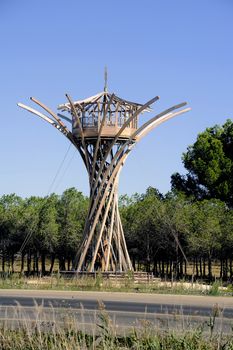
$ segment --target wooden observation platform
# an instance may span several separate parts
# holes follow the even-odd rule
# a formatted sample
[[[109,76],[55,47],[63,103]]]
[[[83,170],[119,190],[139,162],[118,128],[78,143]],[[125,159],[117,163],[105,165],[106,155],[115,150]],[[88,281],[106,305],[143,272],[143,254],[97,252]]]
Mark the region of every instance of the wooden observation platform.
[[[116,136],[126,121],[137,112],[142,105],[124,100],[105,91],[104,91],[96,95],[83,100],[74,102],[74,106],[81,122],[81,129],[78,123],[74,119],[72,126],[72,132],[75,137],[80,138],[83,136],[88,139],[96,139],[100,135],[101,138],[112,138]],[[128,124],[126,128],[119,134],[119,139],[127,139],[131,137],[138,127],[138,118],[133,118]],[[70,112],[70,104],[59,105],[58,109]],[[104,115],[103,111],[108,107],[107,111]],[[104,123],[102,123],[104,116],[105,118]]]
[[[40,112],[32,108],[19,103],[18,105],[48,122],[69,139],[79,152],[84,162],[89,177],[90,193],[90,202],[83,234],[83,239],[73,263],[73,269],[78,272],[86,271],[91,273],[95,271],[110,272],[126,272],[133,269],[128,252],[118,207],[118,184],[120,172],[129,154],[135,145],[149,132],[163,122],[190,110],[190,108],[184,108],[186,102],[173,106],[158,114],[143,123],[139,123],[139,117],[144,112],[151,112],[151,105],[159,99],[158,95],[144,104],[127,101],[108,91],[105,84],[104,91],[83,100],[74,101],[67,95],[67,103],[59,105],[58,109],[62,114],[56,113],[34,98],[30,99],[44,110],[46,114]],[[67,127],[61,119],[66,120],[72,128]]]

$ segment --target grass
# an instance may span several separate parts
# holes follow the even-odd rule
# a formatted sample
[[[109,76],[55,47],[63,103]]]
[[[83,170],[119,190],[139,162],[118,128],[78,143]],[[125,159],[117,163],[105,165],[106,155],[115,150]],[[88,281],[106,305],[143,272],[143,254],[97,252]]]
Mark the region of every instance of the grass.
[[[183,335],[179,335],[173,332],[163,334],[161,333],[149,333],[148,330],[144,333],[135,331],[132,335],[123,337],[116,337],[103,334],[96,337],[86,335],[81,332],[70,330],[66,330],[61,333],[40,332],[36,331],[32,334],[28,334],[26,330],[20,330],[16,331],[8,331],[0,332],[0,346],[2,350],[68,350],[89,349],[118,350],[116,349],[165,350],[229,350],[233,349],[233,339],[230,337],[224,339],[212,338],[211,341],[202,335],[202,333],[198,330],[191,332],[187,332]]]
[[[0,324],[0,350],[66,350],[91,349],[116,350],[120,349],[145,350],[233,350],[233,333],[228,335],[223,335],[221,331],[214,333],[215,321],[218,315],[214,311],[208,323],[204,323],[193,329],[183,329],[181,332],[176,330],[162,330],[145,320],[142,322],[140,327],[134,327],[131,331],[121,335],[117,334],[110,318],[104,308],[104,305],[100,304],[99,312],[96,323],[88,334],[76,320],[75,317],[70,316],[69,320],[66,319],[62,322],[57,322],[54,316],[52,320],[44,320],[43,311],[39,305],[35,306],[35,321],[31,323],[25,315],[21,322],[14,325],[8,322]],[[18,314],[22,315],[22,308],[18,305]],[[53,314],[53,309],[50,313]]]
[[[47,290],[86,291],[98,291],[121,292],[155,293],[164,294],[175,294],[198,295],[231,296],[233,295],[232,285],[224,288],[221,286],[220,282],[215,282],[210,286],[197,283],[186,283],[185,281],[175,282],[171,284],[171,282],[161,282],[157,280],[139,283],[135,282],[128,276],[122,279],[116,279],[112,280],[104,279],[101,275],[97,275],[96,278],[87,277],[75,278],[64,278],[58,274],[54,276],[50,277],[37,278],[33,277],[24,277],[16,274],[12,274],[7,277],[0,278],[0,289],[24,289]]]

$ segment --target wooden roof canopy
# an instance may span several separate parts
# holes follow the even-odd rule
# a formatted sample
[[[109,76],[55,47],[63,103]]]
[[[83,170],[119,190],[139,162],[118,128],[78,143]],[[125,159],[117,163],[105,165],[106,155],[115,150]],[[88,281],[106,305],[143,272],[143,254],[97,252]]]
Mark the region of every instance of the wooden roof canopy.
[[[190,108],[180,109],[188,103],[185,102],[175,105],[161,112],[139,126],[138,121],[140,114],[151,111],[151,105],[155,103],[160,97],[156,96],[143,104],[134,102],[123,99],[114,94],[107,91],[107,69],[105,66],[105,80],[104,91],[82,100],[72,101],[71,97],[67,94],[65,95],[68,101],[67,103],[61,104],[57,107],[62,113],[55,113],[46,105],[33,97],[30,98],[33,102],[43,109],[48,115],[40,112],[35,109],[18,102],[18,106],[41,118],[57,129],[71,141],[76,148],[79,143],[84,144],[85,140],[90,140],[94,139],[99,144],[100,139],[112,139],[112,143],[122,140],[126,140],[128,144],[137,142],[149,132],[162,123],[174,117],[182,114],[190,110]],[[69,122],[72,126],[72,132],[67,126],[61,119]],[[65,115],[63,113],[69,113],[72,117]]]
[[[83,137],[88,138],[95,138],[100,134],[101,137],[111,138],[116,136],[116,135],[125,123],[127,121],[131,118],[132,119],[127,126],[122,132],[119,138],[128,138],[138,129],[138,118],[139,114],[151,109],[148,107],[142,110],[142,104],[137,103],[126,100],[108,92],[106,90],[95,95],[82,100],[74,101],[76,102],[62,104],[58,106],[58,110],[72,114],[72,134],[78,138],[81,138],[81,128],[83,132]],[[131,117],[135,116],[135,118]]]

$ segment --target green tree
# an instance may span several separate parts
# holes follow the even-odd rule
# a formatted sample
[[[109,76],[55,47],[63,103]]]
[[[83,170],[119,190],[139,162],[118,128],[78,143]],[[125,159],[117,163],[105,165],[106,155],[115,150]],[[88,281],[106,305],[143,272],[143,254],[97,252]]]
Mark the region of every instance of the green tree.
[[[30,275],[32,267],[31,265],[32,263],[32,258],[34,258],[34,273],[37,266],[36,260],[38,259],[37,254],[37,239],[39,223],[39,216],[41,208],[44,202],[44,199],[36,196],[32,196],[25,199],[23,204],[22,215],[22,221],[20,227],[20,234],[22,238],[20,246],[21,258],[21,272],[24,272],[24,265],[25,255],[27,258],[27,271]]]
[[[220,278],[227,280],[229,276],[231,281],[232,281],[233,277],[233,210],[228,208],[225,208],[225,210],[222,216],[221,225],[221,235],[219,238],[221,246],[220,252],[218,257],[220,260]]]
[[[187,241],[187,236],[189,232],[190,224],[189,217],[190,206],[190,202],[184,195],[180,194],[175,194],[170,192],[165,196],[164,203],[164,211],[162,219],[162,231],[165,234],[168,241],[166,253],[168,257],[172,263],[171,273],[175,272],[175,277],[177,278],[181,277],[182,279],[184,272],[186,275],[187,263],[187,259],[189,255],[189,249]],[[183,271],[183,266],[185,263],[185,271]]]
[[[14,194],[8,195],[3,195],[0,200],[1,214],[1,240],[2,262],[2,270],[5,271],[5,261],[8,260],[8,265],[14,272],[14,263],[15,255],[18,251],[20,247],[22,240],[20,233],[20,227],[22,223],[22,214],[23,202],[22,198]]]
[[[163,229],[164,209],[164,204],[162,195],[155,189],[151,187],[149,187],[144,195],[140,195],[136,194],[129,199],[124,197],[124,204],[126,205],[120,207],[126,237],[130,255],[133,261],[134,269],[135,267],[136,259],[140,263],[146,266],[146,270],[150,272],[153,263],[153,271],[157,274],[157,261],[162,260],[164,262],[163,256],[166,256],[162,253],[168,248],[169,240]],[[164,268],[161,273],[164,274]],[[138,268],[140,268],[139,264]]]
[[[188,195],[192,195],[197,199],[214,198],[222,200],[232,207],[233,203],[233,123],[231,120],[227,120],[223,126],[215,126],[207,129],[203,132],[199,134],[195,143],[187,148],[187,152],[183,154],[183,164],[188,171],[187,175],[181,175],[178,173],[173,174],[171,179],[172,189],[184,192]]]
[[[79,245],[81,241],[85,220],[87,211],[88,203],[88,199],[84,197],[82,193],[77,191],[75,188],[70,188],[63,192],[58,204],[58,216],[59,230],[58,247],[59,265],[61,270],[66,270],[65,261],[68,260],[68,269],[70,269],[70,264],[74,258],[78,250]]]
[[[57,213],[58,195],[53,194],[48,197],[44,199],[39,213],[38,232],[37,231],[35,246],[41,258],[41,268],[43,276],[46,272],[46,256],[50,254],[51,260],[50,274],[52,271],[55,257],[55,253],[58,245],[58,229],[59,227],[57,221]]]
[[[218,200],[204,200],[199,202],[193,203],[190,212],[190,229],[188,237],[188,243],[192,256],[200,258],[201,257],[205,259],[206,258],[208,262],[208,276],[211,281],[212,277],[212,260],[218,256],[222,246],[222,221],[224,217],[225,213],[225,204]]]

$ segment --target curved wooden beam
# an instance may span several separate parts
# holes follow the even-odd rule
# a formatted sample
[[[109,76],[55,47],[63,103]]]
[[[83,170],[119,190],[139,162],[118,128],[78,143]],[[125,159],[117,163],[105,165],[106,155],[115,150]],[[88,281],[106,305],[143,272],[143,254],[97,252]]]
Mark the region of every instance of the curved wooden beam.
[[[137,136],[137,141],[135,142],[138,142],[151,131],[156,127],[163,123],[164,122],[174,117],[185,113],[191,110],[191,108],[187,108],[180,111],[174,113],[170,113],[164,116],[159,119],[157,119],[151,122],[151,124],[147,125]]]
[[[147,108],[154,103],[159,99],[159,96],[156,96],[147,102],[142,106],[128,119],[126,121],[122,126],[114,138],[113,142],[111,143],[115,144],[122,133],[129,124],[139,115]]]
[[[116,207],[117,204],[115,199],[114,197],[114,201],[111,216],[110,230],[108,240],[107,254],[106,258],[105,271],[108,271],[110,258],[110,254],[112,243],[111,245],[112,240],[113,230],[114,222]],[[114,195],[115,197],[115,194]]]
[[[51,109],[41,102],[33,97],[30,97],[31,100],[42,108],[50,114],[56,121],[60,126],[69,132],[69,129],[68,131],[67,127],[57,116]]]
[[[72,133],[67,129],[65,129],[55,121],[49,118],[49,117],[34,109],[21,103],[16,104],[21,108],[22,108],[33,114],[38,116],[42,119],[47,122],[58,130],[71,141],[74,146],[79,150],[79,149],[75,141],[74,141]]]
[[[123,248],[125,257],[130,270],[133,270],[133,268],[129,255],[128,251],[124,234],[122,224],[120,215],[119,211],[118,202],[118,191],[116,191],[116,196],[114,197],[116,202],[116,214],[118,218],[121,235],[121,237],[123,244]],[[120,174],[124,164],[130,153],[129,151],[126,155],[126,156],[119,169],[119,171],[117,175],[117,184],[118,186],[119,178]]]
[[[87,170],[90,177],[90,165],[89,160],[88,153],[84,137],[83,130],[80,120],[74,105],[73,102],[68,94],[66,94],[66,96],[70,104],[72,112],[76,119],[79,127],[80,129],[81,141],[84,152],[85,159],[86,165]]]
[[[127,247],[125,238],[123,229],[121,220],[118,205],[117,207],[117,213],[119,221],[120,230],[121,234],[121,238],[123,242],[123,246],[124,250],[128,265],[129,265],[131,270],[133,270],[133,268],[129,255]]]
[[[107,206],[106,206],[104,215],[103,219],[101,223],[101,228],[99,233],[98,236],[97,242],[95,248],[94,254],[92,258],[91,264],[89,270],[89,272],[92,272],[93,270],[96,259],[100,244],[102,237],[103,232],[107,218],[114,193],[114,192],[113,188],[108,199],[108,201]]]
[[[55,127],[58,129],[59,129],[59,125],[53,120],[46,116],[40,112],[32,108],[21,103],[17,103],[18,106],[28,111],[33,114],[38,116]]]

